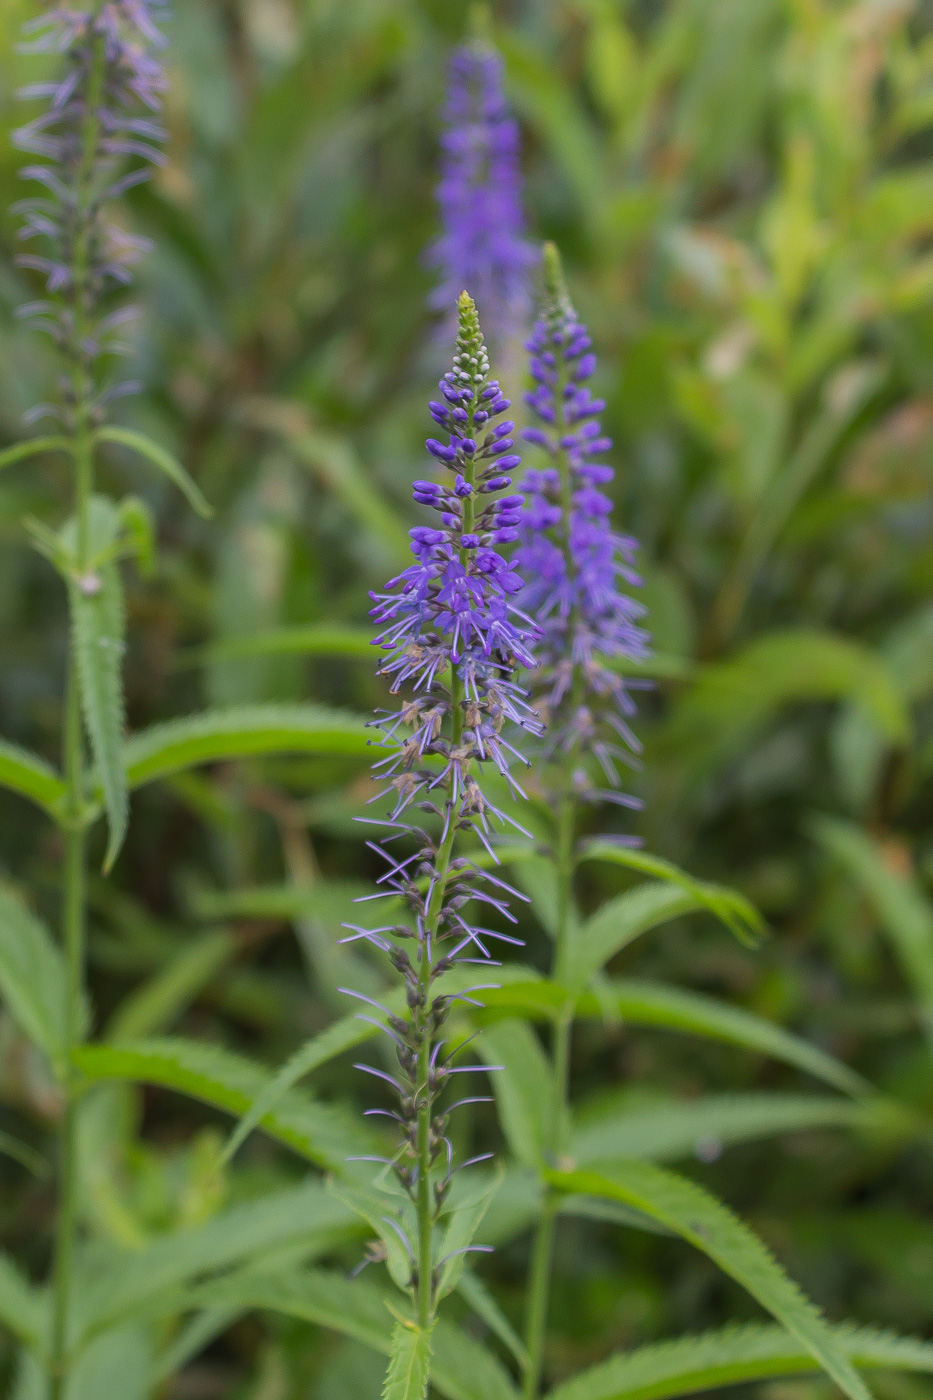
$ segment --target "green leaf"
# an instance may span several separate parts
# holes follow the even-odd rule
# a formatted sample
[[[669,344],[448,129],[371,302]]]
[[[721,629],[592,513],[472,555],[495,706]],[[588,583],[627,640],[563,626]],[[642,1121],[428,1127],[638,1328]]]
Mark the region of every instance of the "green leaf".
[[[653,1216],[714,1260],[722,1270],[737,1281],[788,1330],[852,1400],[870,1400],[870,1394],[820,1314],[783,1271],[760,1240],[722,1204],[693,1182],[649,1163],[631,1161],[617,1164],[606,1172],[547,1173],[553,1184],[561,1190],[601,1194],[637,1208]]]
[[[111,867],[122,845],[128,821],[128,794],[124,758],[124,713],[122,675],[125,623],[121,582],[116,564],[108,563],[99,567],[94,576],[99,585],[97,593],[86,593],[79,581],[72,584],[69,591],[83,713],[107,812],[109,833],[104,870]]]
[[[463,1268],[457,1283],[457,1291],[472,1310],[499,1339],[515,1359],[522,1370],[526,1369],[528,1364],[528,1352],[523,1342],[482,1280],[470,1268]]]
[[[576,1002],[576,1018],[603,1020],[614,1016],[635,1025],[651,1026],[725,1041],[788,1063],[854,1096],[875,1092],[871,1084],[832,1056],[762,1017],[711,997],[662,984],[630,979],[603,979],[597,990],[583,993]],[[540,976],[534,969],[513,964],[496,970],[499,988],[483,992],[484,1011],[473,1013],[474,1019],[484,1024],[494,1017],[519,1015],[536,1020],[554,1021],[564,1010],[572,991]],[[466,984],[466,979],[444,979],[444,990]]]
[[[268,1086],[270,1076],[254,1062],[218,1047],[180,1039],[165,1039],[122,1045],[85,1045],[74,1052],[74,1064],[91,1080],[113,1080],[152,1084],[175,1090],[240,1117]],[[371,1140],[355,1115],[342,1108],[321,1104],[292,1090],[260,1122],[264,1131],[312,1162],[341,1173],[348,1155],[371,1151]]]
[[[223,1211],[204,1224],[167,1233],[145,1249],[111,1263],[84,1287],[79,1305],[80,1335],[85,1340],[163,1297],[168,1307],[179,1308],[179,1287],[194,1286],[197,1280],[251,1261],[252,1265],[284,1246],[301,1246],[306,1261],[359,1234],[356,1216],[318,1180],[275,1192]]]
[[[578,1125],[569,1144],[569,1154],[580,1166],[618,1158],[666,1160],[703,1153],[705,1148],[717,1155],[723,1146],[774,1134],[830,1127],[883,1130],[901,1124],[903,1130],[909,1130],[912,1120],[896,1105],[886,1114],[887,1105],[874,1102],[800,1095],[759,1093],[717,1095],[637,1107],[612,1108]]]
[[[579,857],[580,861],[593,860],[618,864],[653,876],[674,885],[694,899],[696,907],[706,909],[728,927],[741,942],[754,945],[765,930],[764,921],[753,905],[741,894],[726,887],[698,881],[669,861],[642,851],[634,850],[598,838],[584,844]]]
[[[606,994],[614,1010],[632,1024],[656,1026],[705,1036],[741,1046],[792,1065],[856,1097],[872,1090],[872,1086],[859,1075],[828,1054],[775,1024],[742,1009],[700,994],[662,985],[632,980],[613,980],[606,983]],[[604,1016],[605,1006],[596,996],[587,993],[578,1005],[578,1015]]]
[[[0,784],[32,801],[56,821],[61,820],[61,810],[66,794],[66,785],[53,767],[40,757],[16,745],[0,740]]]
[[[389,1364],[382,1391],[382,1400],[424,1400],[427,1394],[429,1367],[431,1351],[431,1332],[417,1326],[413,1323],[400,1321],[396,1324],[392,1337]]]
[[[8,886],[0,885],[0,993],[14,1019],[29,1038],[43,1049],[53,1062],[57,1063],[66,1043],[66,980],[62,954],[44,924],[24,906]]]
[[[368,753],[366,721],[349,713],[311,705],[290,706],[269,704],[209,711],[152,727],[133,736],[125,746],[125,761],[128,781],[131,788],[201,764],[272,753],[301,753],[363,757]]]
[[[375,1029],[355,1016],[349,1016],[338,1021],[305,1043],[278,1071],[247,1111],[226,1143],[222,1157],[223,1164],[230,1160],[255,1127],[264,1121],[285,1094],[303,1077],[337,1056],[369,1039]]]
[[[550,1391],[545,1400],[667,1400],[733,1384],[810,1373],[822,1369],[816,1359],[788,1332],[774,1324],[737,1326],[637,1348],[611,1358],[582,1372]],[[933,1344],[867,1329],[842,1326],[829,1329],[837,1347],[855,1366],[927,1373],[933,1372]]]
[[[28,1283],[12,1260],[4,1253],[0,1253],[0,1322],[18,1339],[36,1351],[42,1348],[46,1315],[46,1304],[42,1294]]]
[[[448,1217],[438,1252],[438,1265],[441,1270],[437,1295],[439,1299],[445,1297],[457,1287],[467,1261],[467,1252],[473,1243],[491,1202],[500,1184],[500,1179],[495,1179],[490,1183],[473,1188],[467,1198],[454,1204]]]
[[[106,1038],[112,1042],[131,1040],[165,1030],[234,955],[235,947],[233,939],[225,932],[213,932],[195,939],[180,949],[164,968],[121,1003],[111,1020]]]
[[[570,942],[566,979],[569,985],[576,990],[582,990],[590,980],[610,959],[644,933],[676,917],[709,907],[690,892],[667,882],[648,882],[627,891],[608,901],[583,925]]]
[[[523,1021],[508,1019],[484,1029],[477,1043],[481,1057],[490,1068],[490,1080],[498,1103],[500,1123],[514,1155],[523,1165],[534,1166],[541,1162],[549,1135],[550,1115],[553,1096],[550,1066],[535,1031]]]
[[[78,1358],[72,1369],[65,1393],[65,1400],[100,1400],[104,1396],[119,1396],[121,1400],[150,1400],[154,1375],[154,1340],[151,1328],[138,1320],[105,1333],[96,1338]]]
[[[0,470],[33,456],[48,452],[60,451],[68,455],[73,454],[74,446],[72,440],[61,435],[50,435],[24,441],[0,451]]]
[[[813,629],[793,629],[762,636],[730,659],[705,669],[691,690],[685,692],[675,712],[670,731],[680,750],[702,746],[719,757],[740,747],[759,724],[774,716],[786,703],[817,700],[852,699],[869,714],[890,744],[907,743],[912,727],[909,710],[883,659],[854,640]]]
[[[320,623],[304,626],[289,626],[246,635],[231,636],[183,653],[176,664],[180,667],[271,655],[303,655],[348,656],[372,661],[379,654],[373,649],[373,631],[364,628],[330,623]]]
[[[372,1233],[381,1243],[382,1251],[390,1277],[403,1293],[411,1288],[413,1265],[413,1249],[408,1242],[414,1239],[417,1228],[407,1198],[401,1196],[398,1188],[393,1189],[394,1180],[390,1178],[381,1191],[376,1183],[366,1188],[332,1184],[331,1188],[340,1200],[371,1228]]]
[[[196,512],[207,519],[214,513],[199,488],[176,458],[164,448],[139,432],[119,427],[108,426],[99,429],[95,435],[96,441],[113,443],[126,447],[146,459],[160,470],[180,489]]]
[[[397,1309],[401,1298],[363,1279],[349,1280],[342,1275],[322,1270],[291,1271],[287,1276],[251,1274],[204,1286],[188,1299],[191,1306],[217,1305],[264,1309],[303,1319],[355,1339],[387,1356],[391,1351],[393,1318],[389,1308]],[[449,1400],[517,1400],[516,1391],[500,1363],[486,1349],[442,1318],[432,1330],[431,1385]]]
[[[840,862],[874,907],[882,927],[888,937],[905,976],[918,998],[922,1019],[928,1040],[933,1044],[933,908],[916,878],[910,872],[908,855],[906,868],[897,869],[879,844],[855,825],[822,816],[812,822],[812,831],[822,846]],[[904,864],[904,848],[897,848],[895,855]]]

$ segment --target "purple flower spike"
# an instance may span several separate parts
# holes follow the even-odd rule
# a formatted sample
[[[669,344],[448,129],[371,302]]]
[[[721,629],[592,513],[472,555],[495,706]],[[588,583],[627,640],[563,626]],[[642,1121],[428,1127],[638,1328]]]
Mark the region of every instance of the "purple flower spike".
[[[512,936],[475,923],[474,908],[486,905],[514,923],[507,899],[521,896],[475,860],[478,851],[496,859],[490,838],[496,825],[522,828],[491,801],[486,775],[492,766],[518,796],[524,796],[510,768],[525,761],[515,744],[515,729],[537,736],[542,729],[514,675],[536,664],[529,648],[536,628],[512,601],[523,586],[519,574],[495,548],[504,501],[475,489],[494,459],[496,430],[481,431],[485,420],[503,410],[478,408],[480,403],[499,402],[472,298],[464,292],[458,302],[459,330],[453,368],[441,383],[442,396],[452,407],[434,418],[449,432],[453,461],[431,451],[451,477],[437,488],[444,529],[416,526],[411,532],[415,563],[374,596],[373,614],[383,627],[376,641],[387,653],[379,672],[391,679],[391,692],[407,691],[402,704],[372,721],[388,754],[373,769],[391,803],[387,837],[371,846],[388,864],[379,882],[383,892],[400,900],[405,912],[399,924],[366,930],[349,924],[351,938],[364,938],[385,953],[405,982],[407,1014],[380,1021],[395,1043],[398,1062],[396,1118],[403,1132],[393,1164],[411,1204],[399,1216],[416,1245],[411,1281],[422,1325],[431,1325],[437,1300],[438,1223],[445,1210],[456,1167],[446,1127],[448,1110],[436,1105],[451,1076],[467,1069],[454,1066],[442,1035],[450,1005],[495,983],[438,985],[438,979],[467,963],[492,962],[494,942],[516,943]],[[435,504],[428,482],[417,481],[415,500]],[[397,838],[404,844],[400,855],[388,845]]]
[[[644,685],[624,678],[612,662],[641,660],[647,655],[648,635],[638,624],[647,610],[619,586],[637,587],[641,583],[634,566],[638,542],[611,529],[612,501],[597,488],[612,480],[612,469],[591,459],[611,447],[597,420],[604,403],[592,398],[585,382],[595,370],[596,358],[589,350],[590,340],[567,295],[555,246],[545,246],[546,304],[528,345],[534,388],[525,396],[540,425],[524,430],[524,439],[547,452],[547,468],[527,472],[523,485],[526,497],[517,562],[528,582],[523,601],[541,631],[531,691],[548,726],[547,752],[594,756],[612,787],[619,787],[618,761],[631,763],[641,747],[629,724],[636,711],[631,691]]]
[[[110,294],[131,281],[129,267],[148,249],[149,243],[108,220],[108,207],[165,159],[160,146],[166,136],[158,118],[167,79],[155,55],[165,42],[157,26],[167,13],[160,0],[104,0],[98,4],[55,5],[26,29],[34,36],[26,47],[32,51],[61,55],[62,68],[56,80],[27,87],[19,95],[26,100],[44,100],[45,109],[14,133],[13,142],[36,159],[21,170],[22,178],[40,185],[40,194],[20,201],[13,210],[22,216],[19,239],[38,243],[38,250],[19,257],[19,264],[41,274],[48,297],[24,309],[40,328],[49,332],[81,380],[66,388],[63,417],[67,423],[75,416],[74,396],[91,397],[90,414],[99,421],[110,399],[135,387],[125,384],[102,388],[100,362],[124,351],[117,334],[131,313],[124,307],[115,312],[105,306]]]
[[[472,293],[492,343],[501,345],[510,335],[523,332],[529,318],[529,271],[536,261],[536,252],[524,238],[519,161],[519,132],[503,94],[502,58],[487,44],[468,43],[455,50],[450,61],[441,178],[436,192],[444,232],[427,254],[429,262],[438,269],[441,281],[429,302],[433,308],[447,311],[463,287]]]

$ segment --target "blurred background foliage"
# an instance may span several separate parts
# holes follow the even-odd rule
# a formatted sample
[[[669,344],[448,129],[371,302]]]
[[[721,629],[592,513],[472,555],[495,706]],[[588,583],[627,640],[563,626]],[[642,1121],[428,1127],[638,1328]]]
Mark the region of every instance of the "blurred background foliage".
[[[529,230],[561,244],[576,302],[594,334],[616,459],[619,521],[639,538],[656,651],[639,727],[647,745],[638,830],[650,850],[746,892],[766,914],[773,934],[757,952],[735,947],[713,924],[674,922],[618,959],[623,971],[714,993],[808,1036],[900,1101],[920,1126],[908,1139],[820,1130],[730,1148],[704,1138],[689,1169],[752,1222],[828,1314],[928,1333],[933,1329],[932,1026],[933,1022],[933,551],[933,8],[903,0],[504,0],[493,17],[524,139]],[[365,712],[380,700],[367,658],[237,653],[236,638],[292,625],[366,621],[367,595],[405,555],[409,480],[422,471],[426,400],[445,352],[425,310],[438,120],[447,51],[464,33],[464,7],[436,0],[176,0],[171,28],[170,162],[151,185],[131,192],[129,216],[156,244],[141,272],[135,368],[145,390],[122,414],[177,453],[218,509],[214,522],[200,522],[114,448],[112,482],[146,497],[160,524],[155,573],[129,582],[128,712],[133,729],[214,702],[311,698]],[[368,782],[360,763],[333,759],[234,764],[140,793],[114,881],[96,888],[91,948],[96,1023],[112,1037],[174,1029],[278,1063],[337,1012],[349,955],[335,942],[355,882],[373,873],[350,822]],[[173,1094],[125,1089],[105,1100],[86,1151],[86,1218],[100,1237],[130,1249],[301,1176],[300,1162],[257,1135],[220,1178],[213,1165],[226,1120]],[[559,1377],[620,1346],[749,1315],[751,1305],[704,1260],[659,1237],[575,1222],[561,1236],[551,1367]],[[0,733],[55,755],[66,618],[52,573],[26,545],[23,515],[64,513],[64,478],[54,460],[0,479]],[[297,1323],[246,1318],[225,1333],[164,1392],[174,1398],[338,1399],[376,1391],[380,1361]],[[798,1085],[792,1069],[690,1038],[594,1024],[577,1038],[574,1067],[581,1090],[621,1085],[647,1099]],[[36,1055],[5,1019],[0,1024],[0,1126],[39,1156],[0,1156],[0,1228],[6,1248],[37,1273],[47,1262],[53,1195],[43,1168],[59,1104]],[[49,395],[54,365],[14,313],[28,291],[13,265],[18,155],[4,140],[0,161],[0,435],[14,442],[25,410]],[[39,818],[9,794],[0,796],[0,860],[12,879],[53,894],[60,851]],[[32,4],[0,0],[0,125],[19,121],[14,92],[36,69],[15,45]],[[514,1322],[520,1320],[525,1241],[500,1250],[491,1266]],[[321,1078],[325,1097],[363,1099],[367,1088],[342,1060]],[[758,1387],[773,1400],[826,1395],[823,1381]],[[903,1379],[887,1395],[924,1393]],[[376,973],[354,962],[358,986]]]

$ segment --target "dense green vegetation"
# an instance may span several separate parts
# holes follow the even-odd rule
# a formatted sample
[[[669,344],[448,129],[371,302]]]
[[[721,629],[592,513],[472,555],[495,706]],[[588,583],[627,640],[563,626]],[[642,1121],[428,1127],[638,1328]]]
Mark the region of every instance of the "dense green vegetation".
[[[788,1348],[750,1297],[702,1252],[716,1221],[688,1219],[696,1250],[668,1233],[631,1227],[631,1209],[662,1190],[645,1162],[671,1163],[746,1220],[831,1321],[933,1336],[933,843],[933,481],[933,36],[925,6],[892,0],[513,0],[493,17],[523,135],[530,233],[560,243],[572,292],[598,348],[622,527],[639,537],[655,651],[641,708],[643,814],[594,815],[593,832],[636,829],[649,852],[717,888],[665,896],[665,922],[631,944],[612,933],[584,961],[571,1068],[579,1115],[560,1190],[618,1199],[618,1224],[569,1210],[559,1220],[547,1370],[556,1400],[680,1393],[626,1377],[567,1379],[618,1351],[740,1321],[762,1326],[729,1344],[776,1355],[739,1394],[807,1400],[835,1393],[824,1377],[772,1381]],[[347,1015],[343,984],[378,994],[381,965],[336,943],[353,900],[378,874],[353,822],[369,792],[363,717],[384,698],[368,645],[367,597],[406,556],[410,480],[423,472],[424,406],[446,356],[425,309],[443,64],[465,16],[441,0],[177,0],[170,29],[169,164],[126,199],[126,219],[155,242],[140,270],[135,371],[145,387],[115,418],[171,449],[215,508],[205,521],[116,434],[102,446],[105,488],[144,497],[158,523],[152,568],[126,570],[130,821],[125,847],[104,879],[105,825],[93,829],[89,946],[93,1039],[76,1057],[89,1083],[79,1143],[85,1361],[68,1399],[347,1400],[379,1394],[391,1321],[380,1312],[381,1263],[362,1274],[360,1313],[345,1339],[346,1283],[367,1233],[319,1178],[366,1145],[360,1110],[373,1100],[347,1039],[317,1042],[303,1082],[217,1167],[233,1121],[250,1107],[270,1075],[310,1038]],[[3,1365],[15,1400],[44,1396],[13,1342],[41,1332],[38,1297],[21,1282],[46,1278],[55,1226],[54,1139],[61,1112],[54,968],[9,951],[39,948],[11,888],[54,926],[63,847],[45,812],[60,800],[54,777],[2,748],[0,791],[0,1144],[0,1240],[12,1265],[0,1264]],[[25,517],[61,524],[71,492],[60,458],[48,454],[8,468],[0,479],[0,735],[56,764],[69,623],[59,581],[28,540]],[[500,1304],[494,1349],[506,1366],[522,1323],[540,1128],[536,1024],[548,1020],[547,997],[527,976],[512,997],[487,997],[489,1054],[523,1067],[502,1135],[494,1110],[478,1109],[465,1135],[525,1165],[490,1207],[482,1238],[499,1246],[476,1270]],[[14,313],[31,292],[14,262],[20,152],[0,145],[0,430],[4,447],[23,438],[22,414],[54,391],[52,355]],[[0,0],[0,125],[21,120],[12,94],[36,72],[16,39],[33,6]],[[666,867],[630,868],[594,844],[578,873],[580,907],[588,914]],[[438,1343],[440,1394],[503,1397],[454,1334]],[[536,863],[514,867],[537,903],[523,921],[524,962],[547,971],[548,889]],[[139,733],[212,705],[242,707],[227,733]],[[894,1400],[927,1395],[930,1381],[880,1369],[871,1387]],[[480,1297],[454,1298],[450,1316],[483,1338],[491,1315]],[[744,895],[768,925],[757,947],[731,937],[755,918],[720,885]],[[882,1365],[882,1344],[855,1338],[847,1354]],[[618,1157],[609,1185],[591,1163]],[[468,1373],[476,1390],[441,1388]],[[503,377],[520,388],[517,353]]]

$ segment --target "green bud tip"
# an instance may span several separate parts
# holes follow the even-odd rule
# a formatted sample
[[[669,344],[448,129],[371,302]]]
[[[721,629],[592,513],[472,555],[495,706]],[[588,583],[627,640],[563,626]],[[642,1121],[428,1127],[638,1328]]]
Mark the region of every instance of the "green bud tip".
[[[575,316],[574,310],[564,276],[559,250],[553,242],[549,241],[543,245],[542,256],[546,311],[546,316],[564,319]]]
[[[485,383],[489,376],[489,360],[475,304],[468,292],[463,291],[458,300],[458,333],[453,365],[458,383],[471,388]]]

